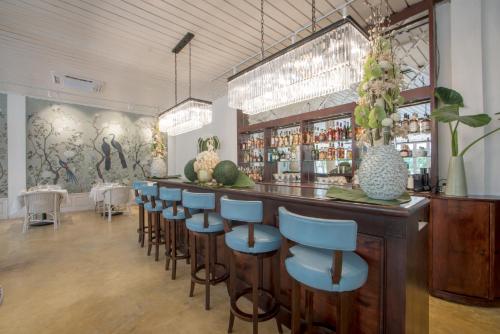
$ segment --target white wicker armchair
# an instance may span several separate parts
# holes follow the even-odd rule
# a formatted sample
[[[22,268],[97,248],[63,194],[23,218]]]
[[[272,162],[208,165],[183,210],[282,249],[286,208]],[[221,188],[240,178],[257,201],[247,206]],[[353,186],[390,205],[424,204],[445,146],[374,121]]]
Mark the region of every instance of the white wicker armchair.
[[[103,204],[104,208],[104,212],[106,212],[108,217],[108,222],[111,222],[113,212],[124,212],[123,207],[127,212],[131,212],[130,211],[131,187],[125,186],[121,186],[108,189],[104,191],[104,199]],[[105,213],[103,216],[105,217]]]
[[[25,218],[23,228],[23,232],[27,231],[31,223],[49,222],[53,222],[54,226],[54,230],[58,228],[60,223],[60,208],[62,197],[61,193],[54,191],[48,191],[35,191],[24,194],[24,199],[26,210]]]

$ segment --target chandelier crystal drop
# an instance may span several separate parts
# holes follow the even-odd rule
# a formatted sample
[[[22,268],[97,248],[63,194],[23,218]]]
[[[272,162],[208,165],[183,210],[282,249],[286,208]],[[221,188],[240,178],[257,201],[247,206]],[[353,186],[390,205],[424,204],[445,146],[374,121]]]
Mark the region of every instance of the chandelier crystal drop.
[[[368,50],[368,40],[366,36],[350,17],[321,30],[307,38],[266,59],[228,79],[228,103],[230,107],[241,110],[247,114],[255,114],[353,88],[358,83],[362,80],[363,70],[363,60]]]
[[[160,131],[165,132],[170,136],[174,136],[178,135],[202,128],[202,127],[211,123],[212,119],[212,103],[207,101],[190,98],[165,111],[159,118]]]

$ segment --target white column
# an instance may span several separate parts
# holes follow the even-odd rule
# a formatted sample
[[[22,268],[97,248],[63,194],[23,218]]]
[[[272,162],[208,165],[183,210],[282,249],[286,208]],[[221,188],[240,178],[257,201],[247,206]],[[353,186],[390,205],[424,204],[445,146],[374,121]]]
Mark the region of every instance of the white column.
[[[21,212],[15,212],[17,197],[22,190],[26,188],[26,97],[21,95],[13,94],[8,94],[7,99],[7,125],[8,147],[8,185],[9,217],[17,217],[21,215]]]
[[[482,15],[483,47],[483,71],[484,75],[483,79],[484,87],[484,112],[488,113],[495,121],[492,122],[492,126],[486,128],[486,131],[491,130],[496,126],[499,126],[500,121],[497,120],[500,116],[493,113],[500,112],[500,63],[497,58],[500,53],[499,33],[500,29],[500,1],[496,0],[483,0]],[[497,133],[485,139],[485,194],[500,195],[500,133]]]

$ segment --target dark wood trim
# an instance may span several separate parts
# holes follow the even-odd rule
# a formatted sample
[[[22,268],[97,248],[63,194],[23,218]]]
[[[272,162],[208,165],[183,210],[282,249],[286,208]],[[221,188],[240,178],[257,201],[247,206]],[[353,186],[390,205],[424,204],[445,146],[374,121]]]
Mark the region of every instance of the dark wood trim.
[[[389,21],[391,25],[407,19],[415,15],[425,11],[428,10],[433,7],[433,5],[432,0],[423,0],[421,1],[403,9],[403,10],[393,14],[389,17]]]

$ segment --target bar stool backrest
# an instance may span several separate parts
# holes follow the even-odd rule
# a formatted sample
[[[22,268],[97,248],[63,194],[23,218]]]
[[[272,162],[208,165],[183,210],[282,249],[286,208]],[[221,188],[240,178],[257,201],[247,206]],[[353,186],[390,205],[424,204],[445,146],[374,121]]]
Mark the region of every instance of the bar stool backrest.
[[[263,205],[261,201],[246,201],[229,199],[227,196],[222,196],[220,203],[220,214],[224,219],[250,223],[257,223],[259,224],[263,222]]]
[[[161,200],[178,202],[182,200],[182,193],[181,189],[177,188],[172,188],[160,187],[159,192],[159,197]]]
[[[158,197],[158,188],[157,184],[153,184],[149,185],[145,185],[140,188],[141,195],[144,202],[151,202],[153,209],[156,205],[156,200]]]
[[[186,208],[192,209],[209,210],[215,210],[215,193],[196,193],[185,190],[182,193],[182,205]]]
[[[160,200],[162,200],[163,207],[166,208],[172,206],[173,214],[175,216],[177,216],[177,208],[178,202],[180,202],[182,198],[182,190],[178,188],[172,188],[160,187],[159,192],[159,196]]]
[[[279,224],[280,232],[288,239],[303,245],[316,248],[326,249],[340,251],[353,251],[356,249],[357,229],[356,221],[348,220],[322,219],[298,215],[289,211],[283,207],[279,207]]]
[[[136,197],[140,196],[140,191],[142,187],[147,185],[148,183],[148,181],[141,181],[137,180],[132,183],[132,190],[133,188],[136,196]]]

